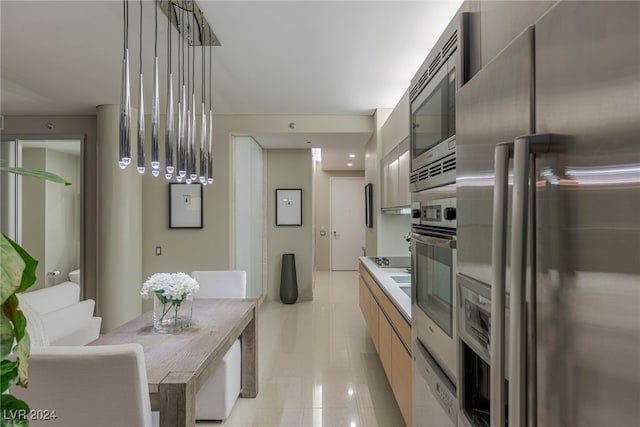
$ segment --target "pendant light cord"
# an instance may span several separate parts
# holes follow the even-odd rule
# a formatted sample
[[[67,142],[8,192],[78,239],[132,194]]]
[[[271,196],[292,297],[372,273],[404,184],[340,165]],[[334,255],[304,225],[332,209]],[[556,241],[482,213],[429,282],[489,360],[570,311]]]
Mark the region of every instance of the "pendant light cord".
[[[172,66],[172,48],[171,25],[172,17],[173,13],[171,4],[169,2],[167,12],[167,28],[168,40],[167,47],[168,69],[168,74],[171,74]]]
[[[139,38],[140,48],[139,55],[140,65],[139,70],[140,68],[140,74],[142,74],[142,15],[143,11],[142,0],[140,0],[140,25]]]
[[[191,54],[189,39],[190,39],[190,34],[189,34],[192,29],[191,30],[187,24],[187,28],[189,31],[187,35],[187,47],[186,45],[187,53],[187,97],[191,92],[191,62],[190,58]],[[190,105],[190,102],[186,104]],[[187,15],[187,19],[188,21],[188,17]]]
[[[158,23],[158,8],[157,1],[158,0],[154,1],[155,9],[155,18],[154,22],[155,26],[154,39],[154,56],[157,57],[157,43]]]
[[[128,27],[129,29],[128,20],[128,0],[124,0],[123,3],[123,11],[124,33],[124,46],[123,53],[126,54],[126,51],[128,47]]]

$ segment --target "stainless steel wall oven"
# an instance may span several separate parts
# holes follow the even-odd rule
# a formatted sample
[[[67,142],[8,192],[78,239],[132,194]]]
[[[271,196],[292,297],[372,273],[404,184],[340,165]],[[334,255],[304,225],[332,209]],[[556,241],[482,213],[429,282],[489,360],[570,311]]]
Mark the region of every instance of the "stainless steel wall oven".
[[[452,383],[456,384],[456,354],[455,339],[456,333],[455,302],[456,253],[455,198],[449,198],[420,202],[413,202],[412,207],[413,222],[411,243],[412,263],[412,323],[417,336],[450,379]]]

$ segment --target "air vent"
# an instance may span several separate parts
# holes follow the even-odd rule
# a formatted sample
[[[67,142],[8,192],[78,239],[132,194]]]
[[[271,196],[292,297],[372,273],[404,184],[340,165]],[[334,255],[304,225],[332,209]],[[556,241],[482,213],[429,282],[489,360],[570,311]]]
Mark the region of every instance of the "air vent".
[[[418,90],[418,86],[417,84],[413,86],[413,87],[410,91],[410,99],[413,99],[417,94]]]
[[[426,82],[427,82],[429,77],[429,73],[427,69],[422,75],[419,80],[418,83],[418,87],[421,88],[423,87]]]
[[[424,166],[418,170],[410,174],[410,182],[413,186],[413,191],[417,191],[423,189],[430,188],[455,181],[456,159],[455,153],[453,153],[445,159],[440,160]]]
[[[440,64],[441,58],[441,56],[439,52],[438,54],[431,63],[428,69],[429,76],[431,76],[438,68]]]
[[[456,158],[454,157],[443,162],[442,165],[443,172],[446,172],[457,169],[456,168]]]
[[[448,54],[452,52],[456,47],[457,43],[457,31],[453,33],[453,34],[447,42],[443,47],[442,50],[442,56],[443,58],[447,58]]]
[[[437,163],[429,167],[429,177],[433,177],[441,174],[442,172],[442,165],[441,163]]]

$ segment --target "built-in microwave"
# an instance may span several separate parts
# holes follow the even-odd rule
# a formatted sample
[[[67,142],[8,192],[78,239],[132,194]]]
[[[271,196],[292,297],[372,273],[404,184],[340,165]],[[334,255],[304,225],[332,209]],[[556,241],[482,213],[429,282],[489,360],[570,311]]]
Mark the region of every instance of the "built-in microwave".
[[[466,58],[461,52],[463,48],[462,40],[467,21],[463,15],[460,19],[454,20],[457,25],[451,25],[431,52],[412,81],[410,92],[410,130],[411,158],[410,191],[415,192],[456,182],[456,94],[465,76],[464,63]]]

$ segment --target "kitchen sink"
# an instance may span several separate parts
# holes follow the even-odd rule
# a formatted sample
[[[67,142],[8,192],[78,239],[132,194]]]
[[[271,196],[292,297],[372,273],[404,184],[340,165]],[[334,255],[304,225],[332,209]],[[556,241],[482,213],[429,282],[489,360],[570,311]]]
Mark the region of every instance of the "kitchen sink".
[[[392,280],[399,284],[404,284],[411,283],[411,276],[409,275],[393,275],[395,276],[390,276]]]
[[[411,286],[400,286],[400,289],[406,294],[410,297],[411,297]]]

